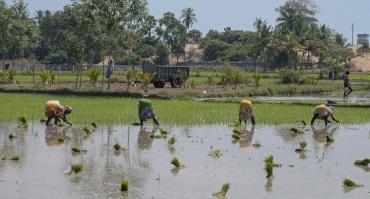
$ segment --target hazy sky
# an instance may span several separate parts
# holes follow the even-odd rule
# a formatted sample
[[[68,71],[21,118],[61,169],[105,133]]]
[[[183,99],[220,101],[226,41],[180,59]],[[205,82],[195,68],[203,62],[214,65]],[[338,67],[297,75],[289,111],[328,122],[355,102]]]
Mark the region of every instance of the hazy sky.
[[[234,29],[253,30],[253,23],[256,17],[261,17],[265,19],[274,26],[277,15],[275,8],[283,4],[286,0],[148,0],[150,10],[151,14],[158,18],[162,16],[164,12],[170,11],[175,13],[179,17],[181,10],[186,7],[190,7],[194,8],[197,15],[198,22],[193,26],[205,33],[210,29],[222,30],[228,26]],[[370,33],[370,0],[316,0],[320,12],[318,16],[319,22],[327,24],[333,29],[345,35],[351,41],[351,28],[352,21],[355,25],[355,34],[360,33]],[[48,9],[53,11],[62,9],[64,5],[68,4],[71,0],[27,0],[30,9],[31,15],[37,10],[42,9],[43,10]],[[13,0],[6,0],[10,4]]]

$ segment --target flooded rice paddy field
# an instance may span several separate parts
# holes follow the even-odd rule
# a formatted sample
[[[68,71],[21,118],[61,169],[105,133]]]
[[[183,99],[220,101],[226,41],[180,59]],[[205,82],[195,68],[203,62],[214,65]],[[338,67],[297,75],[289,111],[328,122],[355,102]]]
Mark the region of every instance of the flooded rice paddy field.
[[[0,124],[0,154],[1,158],[19,155],[20,161],[0,160],[0,192],[3,198],[135,198],[139,199],[156,198],[214,198],[212,194],[218,191],[224,183],[230,183],[230,189],[226,197],[231,199],[246,198],[353,198],[360,199],[370,198],[370,169],[366,167],[359,168],[352,163],[356,160],[370,157],[370,125],[332,126],[326,129],[322,126],[314,128],[308,127],[301,127],[305,134],[294,135],[287,126],[257,126],[254,130],[249,127],[243,130],[240,142],[233,142],[231,136],[233,128],[226,126],[172,127],[162,127],[171,132],[166,139],[151,139],[152,127],[118,126],[100,126],[89,136],[79,127],[47,127],[35,121],[25,130],[19,130],[15,124]],[[268,155],[274,155],[274,161],[283,166],[274,169],[274,177],[267,180],[263,160]],[[342,182],[345,177],[365,186],[348,191],[342,187]],[[82,163],[84,167],[82,172],[76,175],[68,175],[71,164]],[[129,182],[129,192],[122,194],[120,190],[120,181],[127,178]],[[173,157],[177,157],[185,167],[181,169],[174,169],[170,162]],[[302,140],[307,142],[307,150],[304,154],[294,152]],[[166,141],[174,135],[177,141],[174,145],[175,151],[170,152]],[[221,150],[222,156],[218,158],[208,156],[211,147]],[[87,150],[86,154],[74,155],[71,151],[72,146]],[[128,150],[116,153],[112,146],[117,142]],[[326,136],[332,136],[335,141],[331,144],[326,142]],[[11,133],[18,137],[11,140],[8,138]],[[253,147],[256,142],[260,142],[261,147]]]

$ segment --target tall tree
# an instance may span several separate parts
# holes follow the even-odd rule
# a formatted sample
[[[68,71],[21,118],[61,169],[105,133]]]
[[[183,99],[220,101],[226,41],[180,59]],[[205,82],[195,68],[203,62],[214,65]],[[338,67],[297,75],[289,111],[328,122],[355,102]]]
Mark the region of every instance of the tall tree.
[[[182,13],[180,19],[182,20],[182,24],[187,28],[185,29],[189,30],[191,26],[192,27],[195,22],[197,22],[196,15],[194,12],[194,9],[193,9],[189,7],[190,8],[186,8],[182,10]]]
[[[172,12],[168,12],[164,14],[164,16],[159,21],[159,26],[156,30],[158,35],[162,37],[163,41],[168,45],[170,49],[172,54],[176,56],[178,62],[180,56],[184,55],[185,53],[185,48],[187,36],[186,31],[186,29],[181,23],[175,16]]]

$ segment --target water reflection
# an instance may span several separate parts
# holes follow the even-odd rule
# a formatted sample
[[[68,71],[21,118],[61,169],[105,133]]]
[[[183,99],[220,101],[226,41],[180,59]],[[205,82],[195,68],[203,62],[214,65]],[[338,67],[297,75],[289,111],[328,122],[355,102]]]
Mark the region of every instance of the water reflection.
[[[255,126],[254,126],[249,130],[247,130],[246,127],[242,130],[239,142],[240,148],[245,149],[243,150],[247,150],[251,148],[254,134],[255,128]]]
[[[147,150],[151,149],[151,148],[153,141],[153,139],[149,137],[158,130],[158,126],[156,126],[152,129],[150,131],[146,128],[142,126],[141,125],[138,135],[137,143],[140,150]]]
[[[327,127],[320,129],[316,129],[313,125],[312,127],[313,137],[316,143],[320,144],[321,143],[327,143],[327,139],[331,138],[332,140],[334,137],[334,133],[339,127],[337,126],[333,128],[329,127]]]
[[[67,136],[67,132],[70,128],[69,126],[64,128],[56,126],[47,126],[45,130],[45,140],[48,147],[54,147],[59,146],[63,144],[67,144],[70,143],[71,139],[71,138]]]

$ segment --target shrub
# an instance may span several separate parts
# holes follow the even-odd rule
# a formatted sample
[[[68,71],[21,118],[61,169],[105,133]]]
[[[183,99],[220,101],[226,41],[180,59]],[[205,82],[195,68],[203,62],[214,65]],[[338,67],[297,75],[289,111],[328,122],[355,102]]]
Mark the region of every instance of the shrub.
[[[99,76],[100,72],[98,69],[94,68],[90,68],[87,72],[86,74],[89,79],[89,82],[95,87],[97,81]]]
[[[299,72],[292,70],[284,69],[280,71],[279,74],[281,81],[281,83],[285,84],[298,83],[304,83],[302,74],[299,73]]]
[[[50,75],[50,72],[45,70],[41,72],[40,71],[39,76],[40,77],[42,84],[43,82],[43,86],[46,86],[48,80]]]

